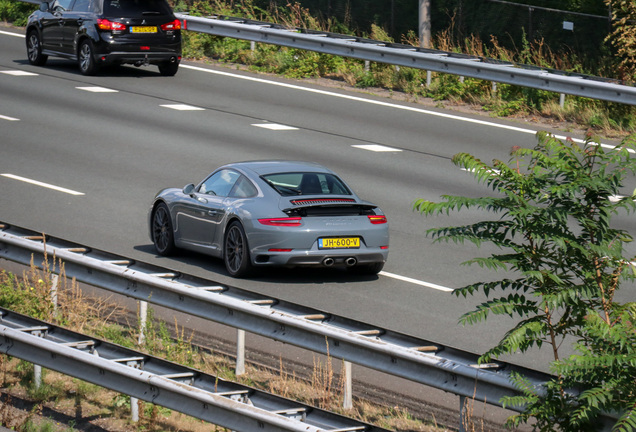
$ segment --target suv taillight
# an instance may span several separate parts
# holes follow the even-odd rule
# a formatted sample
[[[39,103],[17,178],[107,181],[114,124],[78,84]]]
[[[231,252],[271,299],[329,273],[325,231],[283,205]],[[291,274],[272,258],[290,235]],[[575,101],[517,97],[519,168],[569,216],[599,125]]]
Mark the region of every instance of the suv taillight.
[[[163,24],[160,26],[163,31],[178,30],[182,29],[181,28],[181,22],[177,19],[175,19],[175,20],[168,23]]]
[[[106,19],[97,19],[98,28],[101,30],[118,31],[125,31],[126,29],[126,25],[118,22],[114,22]]]

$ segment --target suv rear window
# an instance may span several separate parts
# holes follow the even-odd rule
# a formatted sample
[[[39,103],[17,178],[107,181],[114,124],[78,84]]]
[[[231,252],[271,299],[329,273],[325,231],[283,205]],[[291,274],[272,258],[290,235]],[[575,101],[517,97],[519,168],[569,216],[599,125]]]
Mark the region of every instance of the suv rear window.
[[[104,15],[116,17],[131,17],[153,15],[170,15],[172,12],[169,6],[165,0],[104,0]]]

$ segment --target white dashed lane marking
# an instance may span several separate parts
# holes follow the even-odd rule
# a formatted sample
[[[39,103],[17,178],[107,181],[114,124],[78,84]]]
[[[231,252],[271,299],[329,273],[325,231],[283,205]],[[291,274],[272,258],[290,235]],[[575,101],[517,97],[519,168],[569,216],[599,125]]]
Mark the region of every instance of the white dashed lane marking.
[[[117,90],[101,87],[76,87],[76,89],[96,93],[116,93],[119,91]]]
[[[201,111],[206,109],[198,107],[182,104],[165,104],[163,105],[159,105],[162,107],[180,111]]]
[[[40,74],[19,70],[3,70],[5,71],[0,71],[0,73],[13,76],[37,76]]]
[[[290,126],[280,124],[272,123],[264,123],[260,124],[252,124],[252,126],[258,127],[271,130],[280,131],[294,130],[298,130],[298,128]]]
[[[393,148],[386,146],[374,144],[371,144],[367,145],[352,145],[352,147],[375,152],[402,152],[402,150],[400,149]]]
[[[19,121],[19,119],[7,116],[0,115],[0,119],[10,121]]]
[[[65,193],[72,195],[78,196],[85,195],[84,193],[61,187],[46,183],[31,179],[11,174],[5,174],[0,174],[0,176],[20,181],[26,183],[31,184],[50,189]]]
[[[25,37],[24,35],[12,32],[0,31],[0,34],[11,36],[17,37],[21,37],[23,38]]]
[[[437,290],[445,292],[450,292],[454,291],[454,289],[422,281],[416,279],[403,276],[391,273],[384,271],[382,271],[378,274],[388,277],[406,282],[418,285]]]

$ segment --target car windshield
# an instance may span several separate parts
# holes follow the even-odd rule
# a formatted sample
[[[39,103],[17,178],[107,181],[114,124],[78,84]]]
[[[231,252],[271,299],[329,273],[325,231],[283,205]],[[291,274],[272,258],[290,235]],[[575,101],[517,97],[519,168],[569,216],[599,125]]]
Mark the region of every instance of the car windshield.
[[[351,191],[346,186],[339,178],[334,175],[327,173],[303,172],[294,172],[290,173],[281,173],[265,175],[261,177],[279,193],[284,196],[305,195],[351,195]]]
[[[104,0],[104,14],[108,16],[129,17],[151,15],[171,15],[171,9],[165,0]]]

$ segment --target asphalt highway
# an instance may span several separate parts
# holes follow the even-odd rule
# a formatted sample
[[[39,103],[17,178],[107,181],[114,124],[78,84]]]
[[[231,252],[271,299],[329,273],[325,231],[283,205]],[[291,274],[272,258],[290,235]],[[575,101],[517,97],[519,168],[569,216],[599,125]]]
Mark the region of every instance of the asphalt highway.
[[[411,209],[417,198],[439,200],[442,194],[477,196],[490,192],[450,162],[456,152],[470,152],[485,161],[507,160],[511,146],[534,147],[536,131],[544,129],[530,124],[475,116],[351,91],[236,70],[228,65],[184,62],[175,77],[161,77],[156,68],[124,67],[108,70],[95,77],[82,76],[73,62],[50,58],[46,67],[34,67],[27,63],[23,30],[0,26],[0,221],[33,229],[99,249],[186,272],[476,353],[493,346],[511,324],[508,320],[490,318],[486,324],[466,328],[457,323],[460,315],[484,300],[481,296],[466,299],[453,296],[449,291],[476,281],[500,277],[478,268],[462,266],[462,262],[490,251],[466,245],[436,243],[424,233],[430,228],[468,223],[485,217],[475,212],[426,218]],[[340,270],[271,270],[249,280],[234,280],[227,275],[220,261],[189,253],[173,258],[157,257],[148,235],[147,211],[155,192],[165,187],[196,183],[218,166],[231,161],[278,158],[317,161],[338,172],[362,197],[378,204],[388,216],[391,237],[389,259],[379,277],[353,277]],[[505,360],[544,371],[550,354],[548,350]],[[623,216],[617,220],[623,227],[633,228],[633,218]]]

